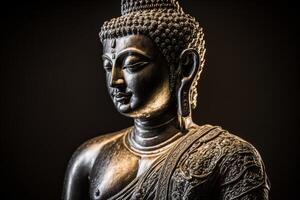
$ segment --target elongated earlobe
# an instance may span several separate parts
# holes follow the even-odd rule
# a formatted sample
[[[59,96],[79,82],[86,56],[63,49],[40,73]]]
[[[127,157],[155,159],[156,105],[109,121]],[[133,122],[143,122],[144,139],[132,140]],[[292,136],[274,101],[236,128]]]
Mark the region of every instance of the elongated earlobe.
[[[189,128],[188,127],[191,122],[191,104],[190,89],[194,79],[197,74],[199,66],[199,55],[197,51],[193,49],[187,49],[182,52],[182,53],[180,57],[179,66],[180,71],[179,73],[179,77],[181,80],[178,89],[177,95],[178,113],[178,117],[181,131],[185,131]]]

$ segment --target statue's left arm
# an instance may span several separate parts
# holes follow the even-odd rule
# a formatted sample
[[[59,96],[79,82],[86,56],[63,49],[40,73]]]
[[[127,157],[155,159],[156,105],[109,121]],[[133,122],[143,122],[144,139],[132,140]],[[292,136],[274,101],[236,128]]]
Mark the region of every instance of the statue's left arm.
[[[264,165],[262,160],[255,148],[250,145],[247,145],[242,148],[235,151],[225,156],[225,157],[220,166],[220,199],[225,200],[269,200],[269,195],[270,185],[266,174]]]

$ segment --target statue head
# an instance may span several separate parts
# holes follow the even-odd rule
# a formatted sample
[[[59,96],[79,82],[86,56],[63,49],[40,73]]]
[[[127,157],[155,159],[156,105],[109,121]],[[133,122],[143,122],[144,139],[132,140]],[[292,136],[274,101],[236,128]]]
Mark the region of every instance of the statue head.
[[[197,21],[192,17],[184,12],[176,0],[121,0],[121,10],[122,16],[110,20],[105,22],[101,29],[100,38],[103,45],[103,59],[106,72],[108,89],[117,108],[121,113],[133,117],[152,117],[171,106],[175,106],[180,110],[179,113],[184,116],[190,115],[190,109],[196,107],[197,97],[197,91],[196,87],[204,64],[204,59],[205,49],[202,29]]]

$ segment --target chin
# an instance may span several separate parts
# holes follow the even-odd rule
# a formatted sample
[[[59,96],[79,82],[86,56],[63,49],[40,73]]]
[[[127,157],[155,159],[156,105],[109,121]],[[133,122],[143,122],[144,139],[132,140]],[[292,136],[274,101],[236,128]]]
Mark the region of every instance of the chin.
[[[154,99],[156,100],[138,101],[134,101],[137,99],[131,99],[131,101],[127,102],[128,103],[114,101],[116,107],[119,113],[127,117],[134,118],[151,118],[159,115],[165,111],[171,104],[171,99],[169,98],[160,98],[166,96],[161,95],[161,97],[155,98]]]
[[[126,104],[118,103],[117,102],[116,107],[119,113],[124,114],[122,115],[127,115],[131,113],[132,112],[132,108],[131,108],[130,104]]]
[[[131,105],[129,102],[128,104],[116,103],[116,107],[119,113],[127,117],[134,118],[147,118],[151,116],[151,112],[147,111],[144,109],[139,109],[135,107],[137,106]]]
[[[138,103],[137,101],[133,101],[133,99],[128,100],[130,101],[121,102],[114,100],[114,104],[119,113],[127,117],[135,118],[137,113],[138,107],[139,107],[137,103]]]
[[[115,102],[115,105],[119,113],[127,117],[134,118],[140,117],[141,113],[136,110],[138,110],[136,105],[133,105],[135,104],[128,102],[130,103],[125,103]]]
[[[154,108],[144,107],[137,109],[128,109],[128,112],[121,112],[119,109],[119,112],[123,115],[127,117],[134,118],[147,119],[155,117],[159,115],[165,111],[165,109],[169,106],[163,105],[160,107]]]

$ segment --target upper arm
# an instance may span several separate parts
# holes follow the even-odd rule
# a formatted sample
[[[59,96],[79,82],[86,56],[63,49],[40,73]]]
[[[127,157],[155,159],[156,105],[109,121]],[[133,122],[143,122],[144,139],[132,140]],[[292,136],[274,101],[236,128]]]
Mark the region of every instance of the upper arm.
[[[226,156],[220,168],[220,199],[233,200],[268,200],[269,184],[267,176],[265,170],[263,162],[258,153],[253,147],[249,145],[248,147],[242,149],[238,149],[231,154]]]
[[[122,136],[125,131],[121,129],[121,131],[110,134],[108,134],[94,138],[88,141],[79,147],[75,152],[69,162],[66,173],[64,182],[63,195],[62,200],[89,200],[89,176],[95,161],[101,150],[105,145],[114,141],[118,138]]]
[[[78,148],[75,152],[70,160],[66,171],[64,183],[63,194],[62,200],[89,200],[89,181],[88,177],[94,161],[99,152],[99,145],[91,145],[89,141]]]

